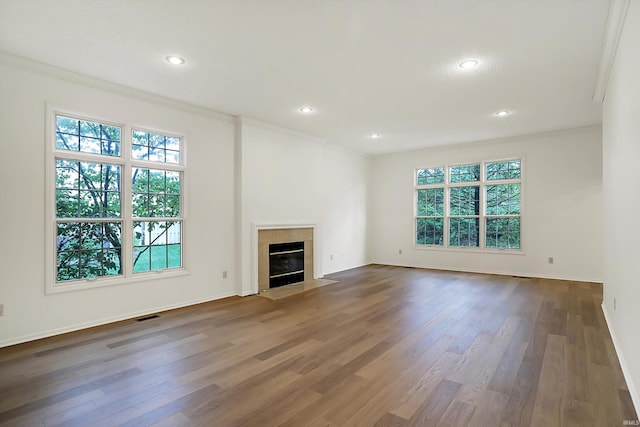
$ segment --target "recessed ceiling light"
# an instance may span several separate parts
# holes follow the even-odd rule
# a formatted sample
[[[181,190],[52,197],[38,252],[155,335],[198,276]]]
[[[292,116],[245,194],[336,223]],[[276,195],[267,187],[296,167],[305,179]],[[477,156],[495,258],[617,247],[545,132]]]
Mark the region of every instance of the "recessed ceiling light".
[[[182,57],[176,56],[168,56],[164,58],[168,62],[174,65],[181,65],[185,63],[185,61]]]
[[[313,108],[312,108],[308,106],[304,106],[299,109],[300,112],[306,114],[312,113],[314,111]]]
[[[510,114],[510,111],[506,110],[503,110],[496,112],[495,115],[501,117],[506,116]]]
[[[378,139],[382,137],[382,135],[377,133],[373,133],[368,136],[372,139]]]
[[[472,69],[478,66],[479,65],[479,61],[474,59],[469,59],[462,61],[459,65],[460,68],[467,70]]]

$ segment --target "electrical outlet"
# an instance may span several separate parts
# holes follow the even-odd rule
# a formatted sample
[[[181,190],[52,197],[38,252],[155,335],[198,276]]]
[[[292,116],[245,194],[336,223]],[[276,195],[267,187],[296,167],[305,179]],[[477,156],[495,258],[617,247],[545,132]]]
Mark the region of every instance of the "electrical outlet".
[[[0,304],[0,316],[1,318],[4,314],[4,304]]]
[[[399,249],[398,252],[398,254],[402,255],[403,252],[402,249]]]
[[[228,275],[227,271],[223,271],[222,274],[222,278],[225,279],[229,276]]]
[[[554,257],[548,257],[548,263],[550,264],[554,264]]]

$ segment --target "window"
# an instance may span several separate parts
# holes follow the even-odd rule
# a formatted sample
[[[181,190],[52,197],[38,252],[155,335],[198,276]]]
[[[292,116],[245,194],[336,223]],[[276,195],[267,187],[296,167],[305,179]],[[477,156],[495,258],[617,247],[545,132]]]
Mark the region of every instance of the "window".
[[[419,169],[415,173],[415,245],[458,248],[521,249],[521,176],[522,162],[518,159],[503,161],[497,161]]]
[[[51,112],[54,140],[50,144],[52,179],[51,209],[52,225],[48,239],[52,246],[51,275],[48,290],[77,289],[112,283],[120,279],[129,280],[146,272],[181,269],[183,265],[183,222],[183,138],[137,129],[127,126]]]
[[[417,181],[418,185],[422,186],[438,184],[438,187],[427,187],[417,189],[417,209],[416,232],[416,243],[426,245],[442,245],[444,236],[444,188],[440,185],[444,184],[444,168],[435,168],[429,169],[419,170],[417,174]]]

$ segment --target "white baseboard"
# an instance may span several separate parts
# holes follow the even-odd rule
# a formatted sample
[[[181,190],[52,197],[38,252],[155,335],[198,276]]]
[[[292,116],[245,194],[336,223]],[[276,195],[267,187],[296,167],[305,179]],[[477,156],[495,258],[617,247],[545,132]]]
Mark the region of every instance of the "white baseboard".
[[[628,389],[637,414],[640,414],[640,395],[633,381],[626,362],[613,329],[612,328],[604,301],[602,307],[603,312],[614,346]]]
[[[498,271],[484,270],[479,270],[460,268],[440,268],[431,266],[411,265],[395,264],[379,262],[373,262],[369,264],[373,264],[403,267],[416,268],[431,270],[446,271],[466,273],[488,274],[502,276],[509,276],[544,279],[583,282],[596,283],[603,284],[603,279],[587,278],[582,278],[563,276],[556,276],[526,273]]]
[[[216,300],[237,295],[234,293],[225,293],[200,299],[199,299],[163,306],[151,308],[139,311],[83,323],[50,330],[23,336],[4,340],[0,340],[0,348],[45,338],[102,325],[130,319],[164,311],[180,308]]]

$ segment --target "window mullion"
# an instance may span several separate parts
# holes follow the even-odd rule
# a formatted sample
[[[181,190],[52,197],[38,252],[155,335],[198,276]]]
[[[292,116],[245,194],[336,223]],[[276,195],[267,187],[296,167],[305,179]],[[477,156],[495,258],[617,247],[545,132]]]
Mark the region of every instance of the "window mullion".
[[[121,238],[122,244],[122,253],[123,271],[125,277],[131,277],[133,273],[133,264],[132,260],[133,250],[132,244],[133,228],[132,189],[131,141],[131,127],[128,125],[124,125],[124,134],[122,140],[122,153],[125,164],[122,180],[122,199],[121,204],[123,207],[123,229]]]

